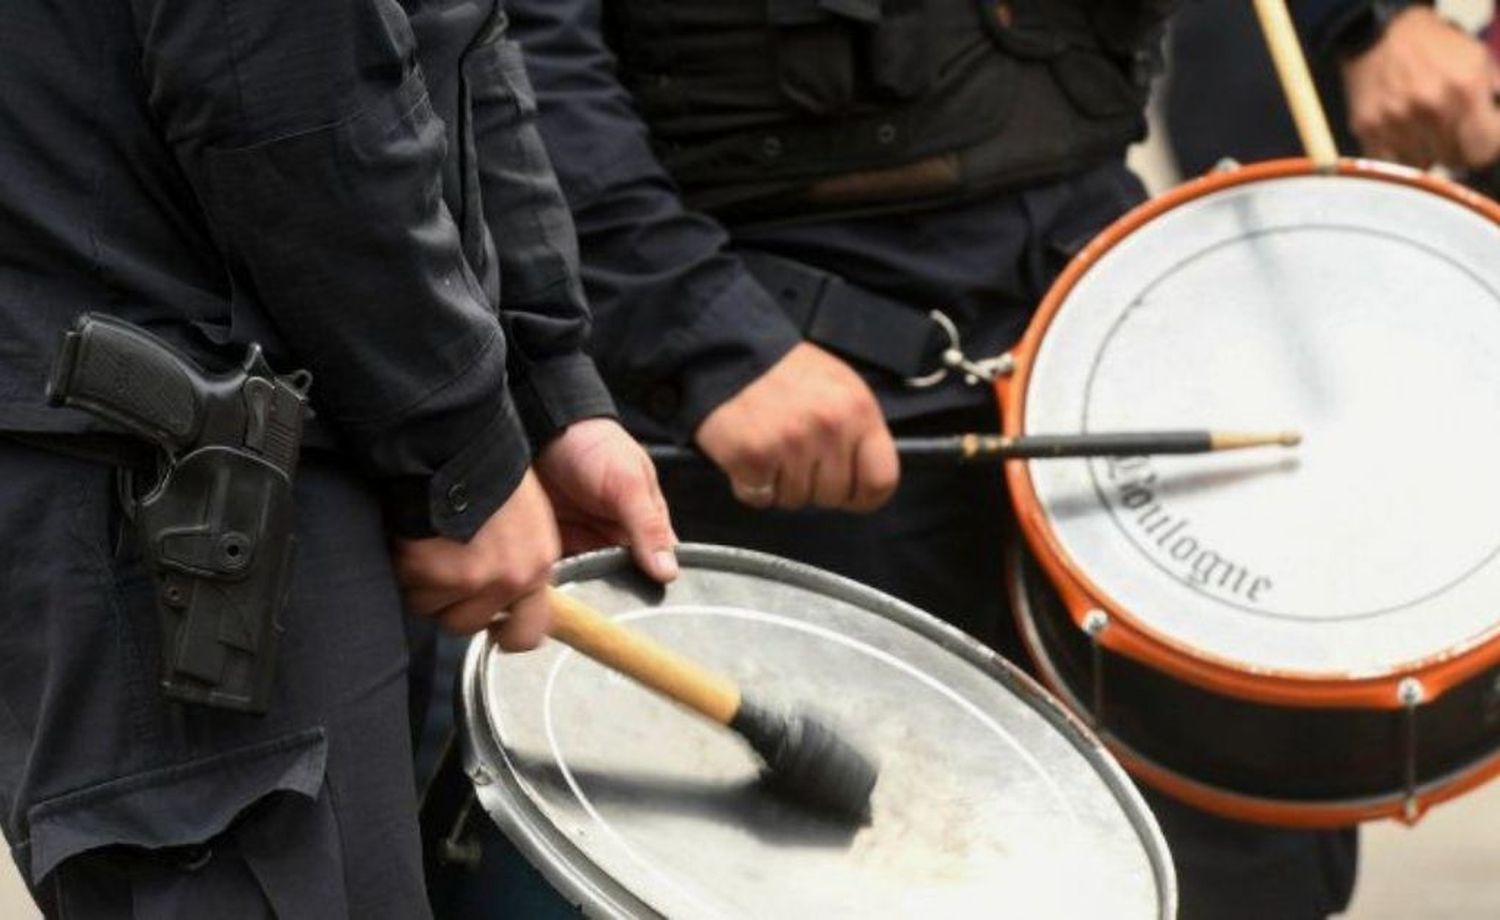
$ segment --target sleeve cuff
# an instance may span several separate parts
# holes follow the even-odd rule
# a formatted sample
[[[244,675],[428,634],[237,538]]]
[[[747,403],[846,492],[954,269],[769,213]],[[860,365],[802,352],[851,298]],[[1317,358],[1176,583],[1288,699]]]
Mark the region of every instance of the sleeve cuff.
[[[518,412],[533,451],[539,451],[565,428],[578,421],[598,417],[616,418],[618,414],[613,400],[594,363],[588,356],[580,352],[528,363],[511,384]]]
[[[687,443],[707,415],[763,374],[804,339],[798,329],[748,271],[740,270],[735,279],[703,310],[693,325],[679,332],[672,346],[688,354],[675,374],[646,382],[633,395],[636,408],[644,413],[675,442]]]
[[[521,417],[509,396],[487,426],[458,453],[428,477],[408,477],[386,481],[383,498],[388,526],[401,537],[412,538],[439,536],[466,542],[509,499],[530,465],[531,451]]]
[[[1327,9],[1314,5],[1315,13],[1311,19],[1300,23],[1303,27],[1304,42],[1310,52],[1321,55],[1333,53],[1355,56],[1373,46],[1383,32],[1385,22],[1392,14],[1413,6],[1432,6],[1431,0],[1363,0],[1363,2],[1330,4]],[[1373,29],[1380,30],[1372,35],[1361,34]]]

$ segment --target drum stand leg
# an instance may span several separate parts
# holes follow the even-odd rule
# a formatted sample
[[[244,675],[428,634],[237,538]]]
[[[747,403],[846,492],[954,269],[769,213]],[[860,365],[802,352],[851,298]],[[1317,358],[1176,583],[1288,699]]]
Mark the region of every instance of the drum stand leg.
[[[1103,649],[1100,643],[1100,636],[1109,625],[1109,615],[1102,610],[1093,609],[1086,614],[1082,626],[1090,642],[1092,678],[1090,709],[1090,727],[1103,733],[1105,716],[1104,708],[1105,698],[1105,686]]]
[[[1419,818],[1421,808],[1417,795],[1417,711],[1425,695],[1423,684],[1415,678],[1407,677],[1398,684],[1398,699],[1404,709],[1402,746],[1403,750],[1403,776],[1405,795],[1403,806],[1403,819],[1409,823]]]

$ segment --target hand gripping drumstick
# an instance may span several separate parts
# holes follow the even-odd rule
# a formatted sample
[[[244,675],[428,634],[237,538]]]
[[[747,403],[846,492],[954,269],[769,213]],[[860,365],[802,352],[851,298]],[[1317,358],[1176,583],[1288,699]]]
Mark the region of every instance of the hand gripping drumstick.
[[[1255,9],[1282,88],[1307,155],[1322,172],[1332,172],[1337,165],[1338,151],[1297,35],[1284,0],[1254,0]]]
[[[579,652],[678,703],[740,734],[766,765],[764,777],[772,789],[790,799],[866,823],[870,816],[870,795],[879,771],[876,763],[839,736],[832,727],[804,712],[782,713],[747,698],[735,684],[609,618],[573,596],[548,588],[548,598],[555,620],[551,635]]]

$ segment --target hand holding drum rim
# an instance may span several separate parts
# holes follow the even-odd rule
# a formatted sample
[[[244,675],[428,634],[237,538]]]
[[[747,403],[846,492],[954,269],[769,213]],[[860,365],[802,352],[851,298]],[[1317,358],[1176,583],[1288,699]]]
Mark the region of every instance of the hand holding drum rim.
[[[552,615],[542,591],[563,551],[574,553],[615,544],[629,546],[638,566],[655,580],[668,583],[678,575],[673,548],[677,542],[651,459],[614,419],[592,417],[569,425],[543,449],[510,497],[466,543],[442,538],[395,541],[394,563],[407,607],[420,615],[436,617],[451,633],[468,634],[488,628],[497,644],[510,652],[537,648],[551,627]]]
[[[673,549],[677,540],[651,458],[620,424],[608,418],[592,418],[573,423],[538,453],[533,466],[552,503],[561,534],[563,550],[567,556],[616,545],[629,547],[637,566],[660,583],[670,582],[678,573]]]
[[[845,362],[805,341],[793,347],[779,362],[709,414],[695,433],[696,444],[729,476],[736,498],[750,507],[796,509],[811,505],[821,508],[862,512],[880,508],[894,492],[899,478],[899,461],[877,400],[865,381]]]

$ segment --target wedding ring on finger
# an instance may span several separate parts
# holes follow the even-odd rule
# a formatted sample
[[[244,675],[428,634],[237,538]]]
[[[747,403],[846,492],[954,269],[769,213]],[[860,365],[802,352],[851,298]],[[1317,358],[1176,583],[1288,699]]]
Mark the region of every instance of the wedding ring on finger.
[[[775,498],[775,488],[774,483],[751,485],[736,481],[732,483],[733,492],[738,499],[748,503],[759,504],[768,503]]]

